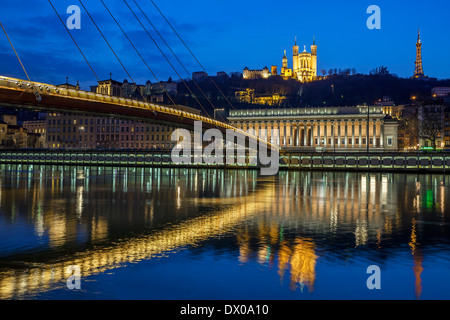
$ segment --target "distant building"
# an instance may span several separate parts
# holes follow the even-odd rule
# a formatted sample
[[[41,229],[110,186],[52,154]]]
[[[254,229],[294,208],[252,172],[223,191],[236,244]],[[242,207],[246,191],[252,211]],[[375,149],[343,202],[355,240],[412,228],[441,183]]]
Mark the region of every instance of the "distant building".
[[[450,87],[433,87],[431,93],[433,97],[445,97],[449,95],[450,93]]]
[[[4,123],[8,125],[17,126],[17,115],[13,114],[0,114],[0,120],[4,122]]]
[[[278,75],[277,67],[276,65],[272,65],[271,68],[271,75],[276,76]]]
[[[444,148],[446,149],[450,149],[450,106],[446,106],[444,109],[444,129],[443,127],[444,133]]]
[[[262,78],[267,79],[270,75],[269,69],[266,67],[262,68],[264,69],[256,70],[251,70],[246,67],[245,67],[243,71],[243,78],[246,79],[257,79]]]
[[[67,82],[64,84],[60,84],[55,86],[58,87],[66,89],[79,90],[80,90],[80,86],[78,80],[76,85],[69,84],[68,82],[68,78],[67,77]]]
[[[166,92],[169,94],[177,94],[178,88],[178,84],[172,81],[161,81],[157,83],[152,83],[148,80],[145,86],[145,91],[146,95],[150,95],[163,93]]]
[[[27,148],[36,147],[37,136],[33,134],[29,134],[26,128],[17,124],[17,116],[9,114],[2,114],[0,117],[0,148],[6,149],[13,148]]]
[[[383,113],[395,119],[400,119],[402,115],[402,111],[403,111],[405,106],[403,105],[395,105],[395,104],[390,97],[384,96],[383,98],[378,100],[375,104],[375,105],[380,106],[382,106],[383,110]]]
[[[278,94],[267,94],[259,95],[255,94],[255,90],[248,88],[244,90],[240,90],[235,92],[235,97],[238,102],[243,103],[262,105],[274,106],[279,105],[287,98]]]
[[[288,65],[288,59],[286,55],[286,51],[284,51],[284,55],[282,59],[282,66],[279,75],[285,79],[295,79],[301,82],[308,82],[320,79],[317,74],[317,46],[314,38],[310,53],[306,51],[306,45],[301,53],[297,44],[297,38],[295,41],[293,48],[292,65],[291,69]],[[270,70],[266,67],[261,70],[249,70],[246,66],[243,71],[243,78],[246,79],[267,78],[272,75],[278,75],[278,71],[276,66],[272,65]]]
[[[115,96],[120,97],[122,92],[121,90],[122,84],[120,82],[110,79],[108,80],[99,81],[97,86],[93,86],[91,87],[91,91],[102,94],[111,96]]]
[[[207,79],[208,78],[208,74],[206,72],[202,71],[200,71],[192,73],[192,80],[196,81],[197,82],[203,81]]]
[[[45,120],[32,120],[28,121],[23,121],[23,128],[27,131],[28,139],[28,146],[31,148],[44,148],[45,146],[45,132],[46,124]]]
[[[218,71],[220,72],[217,72],[216,76],[219,77],[228,77],[228,74],[227,73],[223,71]]]

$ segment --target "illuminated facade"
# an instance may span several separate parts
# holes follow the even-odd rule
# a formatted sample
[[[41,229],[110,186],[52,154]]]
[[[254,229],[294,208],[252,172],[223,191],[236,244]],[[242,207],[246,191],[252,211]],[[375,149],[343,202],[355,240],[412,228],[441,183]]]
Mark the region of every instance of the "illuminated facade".
[[[171,139],[171,135],[174,128],[169,126],[150,123],[135,120],[98,117],[82,114],[60,113],[51,113],[47,115],[45,130],[46,137],[45,148],[130,148],[141,149],[164,148],[171,148],[176,144]]]
[[[246,67],[245,67],[243,71],[243,78],[246,79],[255,79],[262,78],[267,79],[270,75],[269,69],[266,67],[260,70],[251,70]]]
[[[293,49],[293,58],[292,77],[296,79],[301,82],[309,82],[317,79],[317,47],[315,44],[315,40],[313,40],[313,45],[311,45],[311,51],[309,54],[306,50],[306,46],[304,46],[304,50],[301,52],[299,52],[299,46],[297,46],[297,42],[296,40]]]
[[[318,80],[317,71],[317,46],[314,39],[311,48],[311,52],[307,52],[305,45],[303,51],[299,53],[299,47],[296,38],[293,48],[292,68],[290,68],[288,64],[288,59],[286,55],[286,51],[284,51],[284,55],[282,59],[282,64],[280,76],[287,80],[288,79],[295,79],[301,82],[308,82]],[[243,71],[243,78],[246,79],[267,78],[273,75],[278,75],[276,66],[272,66],[270,72],[267,67],[261,70],[249,70],[246,66]]]
[[[231,110],[228,119],[231,125],[267,140],[281,147],[289,148],[296,147],[322,148],[326,149],[352,151],[365,150],[369,147],[371,151],[397,150],[397,135],[398,121],[384,114],[382,106],[356,106],[354,107],[327,107],[305,108],[258,109],[236,110]]]
[[[246,103],[271,106],[280,105],[286,98],[285,96],[281,96],[278,94],[271,94],[259,95],[255,94],[255,90],[247,88],[246,90],[236,91],[235,96],[236,100],[241,103]]]

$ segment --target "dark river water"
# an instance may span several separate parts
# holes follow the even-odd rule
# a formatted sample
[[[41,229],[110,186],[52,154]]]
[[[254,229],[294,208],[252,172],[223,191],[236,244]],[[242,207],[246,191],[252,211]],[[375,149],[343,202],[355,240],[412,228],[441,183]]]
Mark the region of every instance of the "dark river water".
[[[257,171],[193,169],[130,168],[0,165],[0,299],[284,299],[450,299],[450,176],[382,173],[281,171],[277,176],[259,176]]]

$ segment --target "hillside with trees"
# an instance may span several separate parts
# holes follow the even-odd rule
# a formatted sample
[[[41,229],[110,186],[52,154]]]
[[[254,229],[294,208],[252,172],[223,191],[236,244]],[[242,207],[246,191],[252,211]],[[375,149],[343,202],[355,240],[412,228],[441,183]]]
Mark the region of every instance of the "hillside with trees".
[[[200,109],[199,103],[211,114],[213,109],[212,104],[217,108],[230,108],[230,103],[236,108],[242,108],[261,107],[261,105],[252,105],[245,103],[240,103],[235,100],[234,91],[249,88],[254,89],[256,94],[272,94],[276,93],[288,97],[280,107],[304,107],[337,106],[372,104],[386,96],[390,97],[397,105],[410,103],[413,96],[418,100],[423,100],[429,98],[433,87],[450,86],[450,79],[440,80],[433,78],[421,80],[417,79],[403,78],[390,74],[386,67],[380,67],[373,70],[368,74],[358,74],[354,69],[336,70],[331,69],[326,75],[326,79],[305,83],[301,83],[293,79],[285,80],[278,76],[272,76],[267,79],[243,79],[241,73],[233,73],[228,77],[212,77],[213,81],[206,79],[197,83],[201,90],[201,92],[192,80],[186,80],[178,83],[178,89],[177,102]],[[190,92],[186,87],[190,87]]]

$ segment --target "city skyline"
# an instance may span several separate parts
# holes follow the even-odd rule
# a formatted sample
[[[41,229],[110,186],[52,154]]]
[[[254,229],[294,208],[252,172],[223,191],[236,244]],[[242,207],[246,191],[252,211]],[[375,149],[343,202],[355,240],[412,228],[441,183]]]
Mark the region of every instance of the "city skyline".
[[[369,30],[366,25],[368,2],[347,1],[345,6],[327,1],[319,8],[311,3],[301,4],[290,1],[283,2],[283,6],[277,6],[272,1],[237,3],[232,2],[203,5],[200,0],[187,3],[175,0],[167,2],[155,2],[208,72],[214,76],[218,71],[239,72],[246,66],[253,70],[274,65],[281,67],[282,53],[286,50],[288,57],[292,55],[291,49],[296,37],[299,47],[311,46],[314,36],[319,49],[318,70],[354,68],[362,74],[382,65],[387,66],[390,72],[406,79],[414,74],[415,46],[419,27],[423,46],[422,54],[424,74],[428,76],[443,79],[449,78],[450,61],[445,57],[449,44],[442,41],[450,29],[444,16],[445,11],[439,9],[440,1],[435,1],[430,10],[421,10],[417,2],[391,4],[385,1],[378,1],[381,12],[381,29]],[[96,79],[70,38],[47,1],[43,1],[41,6],[19,11],[13,4],[3,4],[2,20],[32,80],[57,84],[65,83],[68,76],[70,84],[78,81],[84,90],[95,84]],[[173,70],[159,50],[140,26],[124,3],[120,1],[109,3],[109,7],[140,51],[154,72],[156,79],[144,65],[99,0],[85,5],[137,83],[160,80],[178,79],[177,73],[184,78],[190,77],[178,63],[141,14],[141,20],[177,71]],[[101,81],[111,76],[118,80],[129,79],[81,6],[81,30],[70,30],[79,44]],[[137,1],[190,73],[202,70],[156,10],[150,1]],[[23,73],[4,35],[0,41],[2,74],[23,78]],[[72,1],[61,1],[54,5],[64,21],[71,15],[66,12],[68,6],[80,3]],[[286,9],[297,11],[298,15],[293,19],[286,15]],[[138,13],[137,7],[130,0],[129,5]]]

